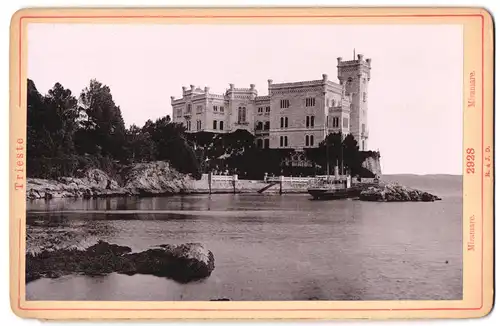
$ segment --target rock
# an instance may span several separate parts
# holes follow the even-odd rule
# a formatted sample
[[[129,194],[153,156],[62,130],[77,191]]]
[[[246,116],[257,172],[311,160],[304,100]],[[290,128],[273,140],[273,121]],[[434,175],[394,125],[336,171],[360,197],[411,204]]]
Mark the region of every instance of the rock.
[[[108,254],[110,255],[121,256],[123,255],[131,252],[131,248],[129,247],[112,244],[99,240],[98,243],[86,249],[86,254],[94,256],[104,255]]]
[[[365,189],[361,191],[359,196],[360,200],[369,201],[399,202],[412,201],[420,201],[429,202],[437,200],[442,200],[436,196],[426,192],[409,188],[396,184],[380,184],[377,186],[372,186]]]
[[[190,243],[177,246],[168,245],[138,253],[127,255],[137,273],[168,277],[180,282],[185,283],[195,280],[201,279],[209,276],[215,267],[214,262],[214,257],[211,251],[210,251],[200,244],[196,243]],[[128,274],[132,272],[130,264],[124,271]]]
[[[190,177],[178,172],[170,166],[168,162],[159,161],[157,162],[141,163],[133,165],[124,174],[124,188],[136,195],[144,196],[162,194],[171,194],[182,193],[191,187],[189,185],[192,180]]]
[[[215,267],[213,253],[200,244],[196,243],[189,243],[176,246],[172,245],[167,245],[137,253],[131,253],[131,248],[108,243],[103,241],[97,243],[84,250],[68,249],[45,250],[37,254],[26,254],[26,282],[30,282],[41,277],[55,278],[65,275],[74,273],[93,276],[104,275],[114,272],[130,275],[139,274],[148,274],[163,277],[168,277],[181,283],[185,283],[209,277]]]
[[[118,183],[104,172],[98,169],[90,169],[81,174],[80,178],[74,177],[62,177],[56,180],[28,178],[26,188],[26,195],[28,199],[74,198],[80,197],[87,198],[118,196],[147,196],[163,194],[169,194],[188,193],[192,187],[192,178],[173,169],[168,162],[158,161],[159,162],[138,163],[125,168],[121,172],[122,188]]]

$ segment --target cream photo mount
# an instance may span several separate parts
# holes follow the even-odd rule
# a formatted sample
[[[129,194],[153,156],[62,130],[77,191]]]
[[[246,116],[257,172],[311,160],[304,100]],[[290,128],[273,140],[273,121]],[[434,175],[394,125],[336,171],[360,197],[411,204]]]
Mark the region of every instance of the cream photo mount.
[[[249,8],[183,8],[135,9],[59,8],[24,9],[15,13],[11,22],[10,65],[10,283],[11,306],[16,315],[25,318],[50,319],[196,319],[212,320],[233,319],[339,319],[362,318],[380,319],[395,318],[475,318],[487,315],[493,308],[493,181],[494,177],[493,158],[493,24],[491,14],[481,8],[310,8]],[[463,300],[407,301],[233,301],[228,302],[188,301],[163,302],[155,301],[121,301],[117,302],[81,301],[30,301],[25,298],[26,208],[26,111],[27,81],[28,26],[35,23],[42,24],[74,23],[85,24],[229,24],[235,26],[239,24],[292,24],[296,25],[325,24],[373,25],[388,24],[438,25],[445,24],[462,25],[463,32],[463,185]]]

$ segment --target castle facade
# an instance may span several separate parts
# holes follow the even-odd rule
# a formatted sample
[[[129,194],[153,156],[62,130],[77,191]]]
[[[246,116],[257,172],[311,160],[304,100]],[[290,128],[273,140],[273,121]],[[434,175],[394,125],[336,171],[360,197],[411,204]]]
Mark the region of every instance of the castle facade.
[[[233,83],[223,95],[210,93],[209,87],[201,89],[191,85],[189,89],[182,87],[182,98],[171,97],[173,121],[184,124],[188,132],[197,132],[204,131],[218,133],[229,133],[239,129],[244,129],[255,135],[257,146],[264,148],[290,148],[298,150],[309,147],[316,147],[331,132],[341,132],[345,135],[352,133],[358,143],[360,150],[368,150],[367,100],[371,66],[371,59],[365,59],[360,53],[356,59],[347,61],[337,58],[337,73],[338,83],[329,80],[326,74],[321,75],[323,79],[285,83],[275,83],[269,78],[268,83],[268,96],[259,96],[254,84],[247,88],[236,88]]]

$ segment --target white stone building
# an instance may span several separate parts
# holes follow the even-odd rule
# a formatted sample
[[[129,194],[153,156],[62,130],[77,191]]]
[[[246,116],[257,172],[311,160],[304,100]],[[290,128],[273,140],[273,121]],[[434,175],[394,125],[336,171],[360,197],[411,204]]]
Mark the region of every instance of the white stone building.
[[[300,150],[306,147],[315,147],[331,132],[351,133],[358,142],[360,150],[367,150],[368,146],[367,100],[368,86],[370,79],[371,59],[365,59],[360,53],[355,60],[345,61],[337,57],[337,73],[338,83],[329,80],[327,75],[323,74],[322,79],[316,80],[285,83],[273,83],[273,80],[268,80],[268,95],[259,97],[254,84],[247,88],[236,88],[232,83],[224,95],[211,94],[209,88],[200,89],[192,85],[189,89],[183,87],[182,98],[171,97],[173,113],[173,121],[184,124],[189,132],[205,131],[219,133],[229,133],[241,128],[247,130],[256,136],[257,146],[264,148],[291,148]]]

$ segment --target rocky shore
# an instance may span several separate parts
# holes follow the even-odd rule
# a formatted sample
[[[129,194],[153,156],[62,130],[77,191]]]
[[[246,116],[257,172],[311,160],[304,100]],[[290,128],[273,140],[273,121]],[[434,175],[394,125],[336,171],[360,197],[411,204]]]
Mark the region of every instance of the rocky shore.
[[[397,184],[392,183],[390,184],[381,183],[381,184],[375,186],[371,186],[366,189],[362,190],[359,195],[359,199],[365,201],[390,202],[400,202],[413,201],[432,202],[438,200],[442,200],[439,197],[424,191],[414,189],[410,188]]]
[[[26,191],[27,199],[78,198],[114,197],[133,196],[152,196],[199,193],[209,193],[208,179],[196,180],[190,176],[180,173],[170,166],[168,162],[158,161],[157,162],[139,163],[123,168],[116,181],[104,172],[98,169],[92,169],[88,170],[78,177],[62,177],[56,180],[38,179],[31,178],[27,180]],[[361,200],[390,202],[395,201],[433,201],[441,199],[433,194],[392,183],[379,182],[379,184],[365,183],[353,185],[351,197],[357,197]],[[212,181],[211,193],[255,193],[268,185],[264,181],[254,180],[238,180],[234,183],[230,181]],[[297,184],[283,183],[282,188],[283,193],[307,193],[307,184]],[[274,186],[265,191],[269,193],[279,193],[279,186]]]
[[[26,253],[26,283],[43,277],[54,278],[70,274],[80,274],[92,276],[103,275],[114,272],[130,275],[139,274],[147,274],[170,278],[178,282],[185,283],[209,277],[215,267],[214,254],[199,243],[189,243],[178,245],[163,245],[133,254],[131,248],[108,243],[102,240],[84,250],[68,249],[45,250],[36,254],[32,253]]]
[[[158,161],[156,162],[140,163],[123,169],[120,174],[122,182],[120,184],[104,172],[98,169],[90,169],[85,172],[79,177],[62,177],[56,180],[29,178],[26,187],[27,199],[33,199],[72,198],[85,198],[108,197],[143,195],[142,196],[165,194],[175,194],[189,192],[193,179],[189,176],[181,173],[172,168],[167,162]]]

